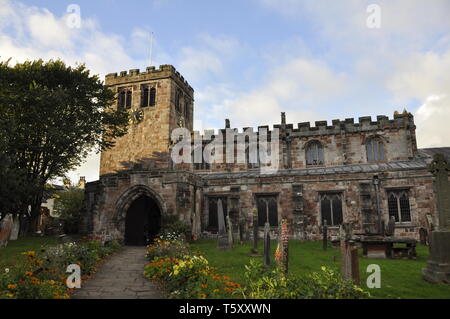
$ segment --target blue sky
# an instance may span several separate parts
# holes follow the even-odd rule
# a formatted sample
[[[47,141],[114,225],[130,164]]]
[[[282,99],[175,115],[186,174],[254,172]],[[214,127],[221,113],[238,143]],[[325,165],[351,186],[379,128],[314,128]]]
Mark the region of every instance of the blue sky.
[[[419,147],[448,146],[450,107],[450,2],[445,0],[424,1],[420,0],[361,1],[357,0],[330,1],[322,0],[214,0],[82,1],[70,0],[22,1],[0,0],[0,55],[2,59],[12,57],[16,61],[39,58],[61,58],[70,64],[84,61],[93,72],[101,75],[136,68],[144,69],[149,64],[150,32],[154,33],[153,65],[173,64],[185,77],[195,89],[195,125],[197,129],[218,128],[223,126],[226,117],[235,128],[279,123],[280,112],[285,111],[289,123],[347,118],[383,114],[392,117],[393,111],[406,109],[415,114]],[[86,175],[89,181],[98,178],[98,156],[92,156],[80,169],[70,174],[73,179]],[[70,28],[67,23],[69,4],[77,4],[81,10],[81,28]],[[368,28],[367,21],[373,14],[367,7],[375,3],[379,9],[380,28]]]

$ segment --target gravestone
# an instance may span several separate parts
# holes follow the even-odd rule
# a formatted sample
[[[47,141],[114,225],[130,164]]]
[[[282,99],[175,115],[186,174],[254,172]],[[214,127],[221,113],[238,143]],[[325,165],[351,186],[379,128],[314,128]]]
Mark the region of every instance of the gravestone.
[[[225,222],[223,210],[222,201],[220,198],[218,201],[218,249],[224,250],[230,248]]]
[[[281,224],[280,242],[281,258],[281,266],[283,270],[287,275],[288,272],[288,265],[289,253],[288,246],[289,240],[288,223],[287,219],[282,219]]]
[[[323,250],[327,250],[328,242],[327,243],[328,237],[328,233],[327,220],[324,220],[324,223],[322,227],[323,237]]]
[[[340,226],[340,235],[341,257],[342,259],[341,264],[341,268],[342,276],[347,279],[353,280],[355,284],[360,285],[359,265],[358,254],[357,249],[355,243],[352,239],[352,227],[350,223],[345,223]]]
[[[270,224],[267,222],[266,221],[264,228],[264,266],[267,268],[271,267],[270,266]]]
[[[253,247],[251,251],[252,255],[258,255],[258,239],[259,233],[258,235],[259,230],[257,218],[257,212],[255,209],[253,212]]]
[[[9,238],[10,237],[13,226],[13,217],[11,214],[7,214],[0,222],[0,248],[5,247],[7,246]]]
[[[450,185],[448,181],[448,174],[450,166],[443,154],[435,154],[432,162],[429,166],[430,171],[434,177],[434,189],[437,207],[438,225],[437,229],[433,230],[431,234],[430,250],[430,254],[426,268],[422,271],[424,279],[433,283],[443,283],[450,284]]]
[[[18,237],[20,229],[20,220],[19,216],[16,216],[13,221],[13,224],[9,240],[10,240],[14,241],[18,239]]]
[[[385,231],[385,235],[389,237],[392,236],[394,236],[395,232],[395,218],[394,216],[390,216],[390,218],[387,227]]]
[[[231,248],[233,245],[233,226],[229,215],[227,215],[226,218],[228,227],[227,232],[228,230],[228,243]]]

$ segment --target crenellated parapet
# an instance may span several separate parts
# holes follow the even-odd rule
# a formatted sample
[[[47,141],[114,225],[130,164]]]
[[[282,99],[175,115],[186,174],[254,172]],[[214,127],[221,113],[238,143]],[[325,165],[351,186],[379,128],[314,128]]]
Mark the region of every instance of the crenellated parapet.
[[[106,75],[105,81],[105,85],[112,86],[130,84],[146,81],[163,79],[169,77],[173,79],[180,85],[189,91],[190,95],[193,97],[194,90],[193,89],[180,73],[176,70],[174,66],[165,64],[167,65],[162,65],[157,69],[153,66],[147,67],[145,72],[142,72],[138,69],[132,69],[128,71],[122,71],[118,73],[111,73]]]
[[[378,115],[374,121],[371,116],[359,117],[357,123],[353,118],[349,118],[342,120],[336,119],[331,121],[331,125],[326,121],[315,121],[314,126],[309,122],[299,122],[295,128],[293,124],[277,124],[273,125],[274,130],[278,128],[280,135],[282,131],[292,137],[305,137],[323,135],[336,135],[344,133],[350,134],[357,133],[367,133],[388,130],[398,130],[402,129],[411,130],[415,129],[414,119],[411,113],[405,114],[395,114],[391,120],[388,116]],[[198,131],[194,131],[192,136],[198,138],[205,140],[210,140],[211,136],[215,136],[220,133],[225,136],[226,132],[232,132],[237,136],[241,136],[253,133],[260,134],[260,132],[266,132],[269,137],[273,132],[268,125],[263,125],[256,128],[249,127],[245,127],[241,129],[235,128],[229,128],[217,130],[205,130],[203,135]]]

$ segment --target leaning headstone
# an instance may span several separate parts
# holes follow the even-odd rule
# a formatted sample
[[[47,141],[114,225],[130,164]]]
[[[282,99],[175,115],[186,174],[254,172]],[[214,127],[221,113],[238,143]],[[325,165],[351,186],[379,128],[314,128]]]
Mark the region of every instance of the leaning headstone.
[[[324,220],[323,227],[322,225],[323,239],[323,250],[327,250],[328,242],[328,231],[327,220]]]
[[[259,230],[257,218],[257,212],[255,209],[253,212],[253,247],[251,251],[252,254],[254,255],[258,255],[258,239],[259,233],[258,235]]]
[[[228,227],[227,232],[228,230],[228,243],[231,248],[233,245],[233,226],[229,215],[227,215],[226,218]]]
[[[265,224],[264,231],[264,266],[267,268],[271,267],[270,266],[270,225],[267,221]]]
[[[450,170],[450,166],[443,154],[434,154],[433,161],[429,166],[429,170],[434,175],[434,190],[437,201],[438,227],[431,232],[430,254],[427,266],[422,272],[425,280],[434,283],[443,283],[450,284],[450,185],[448,181],[448,173]]]
[[[340,234],[341,256],[342,259],[341,264],[341,268],[342,276],[347,279],[353,280],[355,284],[360,285],[359,267],[359,263],[357,249],[355,243],[352,239],[352,233],[351,224],[345,223],[340,226]]]
[[[9,238],[10,237],[13,226],[13,217],[11,214],[7,214],[0,222],[0,248],[5,247],[7,246]]]
[[[225,223],[223,210],[222,201],[220,198],[218,201],[218,249],[229,249],[229,243]]]
[[[16,216],[13,221],[13,224],[9,240],[10,240],[14,241],[18,239],[18,237],[20,229],[20,220],[19,216]]]

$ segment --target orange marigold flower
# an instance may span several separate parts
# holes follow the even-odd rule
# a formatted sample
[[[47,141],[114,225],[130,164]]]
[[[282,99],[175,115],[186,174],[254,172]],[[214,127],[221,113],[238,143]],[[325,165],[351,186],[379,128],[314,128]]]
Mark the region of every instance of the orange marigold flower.
[[[30,276],[34,275],[33,274],[32,272],[28,271],[25,273],[25,275]]]
[[[6,287],[9,289],[16,289],[17,287],[18,286],[14,284],[10,284]]]
[[[206,294],[202,293],[201,294],[200,292],[199,297],[203,299],[206,298]]]
[[[207,284],[203,284],[202,283],[201,288],[205,289],[209,286]]]

